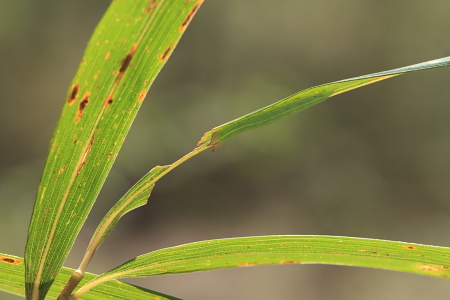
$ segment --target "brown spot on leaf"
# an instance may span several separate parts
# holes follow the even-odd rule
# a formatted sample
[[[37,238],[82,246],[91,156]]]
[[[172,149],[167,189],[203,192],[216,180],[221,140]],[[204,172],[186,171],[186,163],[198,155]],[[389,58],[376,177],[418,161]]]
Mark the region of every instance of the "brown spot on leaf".
[[[430,275],[437,276],[445,278],[449,277],[448,276],[446,273],[446,270],[448,270],[448,266],[441,265],[425,264],[420,264],[416,266],[414,266],[418,269],[426,272]]]
[[[105,59],[106,60],[108,60],[110,58],[111,54],[109,51],[107,54],[106,52]]]
[[[204,0],[199,0],[195,6],[193,7],[184,21],[179,29],[180,32],[184,31],[189,24],[195,14],[199,8],[203,1]]]
[[[242,263],[238,264],[238,267],[249,266],[257,265],[257,262],[245,262],[247,263]]]
[[[82,116],[83,112],[88,104],[89,102],[90,93],[89,92],[85,94],[85,95],[79,104],[78,115],[76,120],[77,124],[80,120]]]
[[[72,90],[69,96],[68,103],[70,105],[72,105],[75,101],[78,95],[79,89],[79,84],[75,84],[72,88]]]
[[[365,253],[369,252],[369,250],[356,250],[359,252]]]
[[[147,93],[147,89],[145,89],[141,91],[138,96],[138,101],[139,103],[143,102],[143,101],[145,98]]]
[[[94,75],[94,80],[95,80],[99,77],[100,71],[99,69]]]
[[[121,66],[119,70],[119,73],[124,73],[127,69],[128,68],[133,57],[133,55],[132,54],[128,54],[122,61]]]
[[[13,264],[17,265],[22,264],[22,261],[10,257],[0,256],[0,261],[7,263]]]
[[[409,245],[410,246],[406,245],[402,245],[402,247],[407,249],[410,250],[416,250],[417,248],[417,247]]]
[[[67,167],[65,164],[59,171],[58,173],[61,175],[66,169]]]
[[[426,264],[422,264],[424,265],[420,265],[416,267],[418,268],[425,271],[439,271],[445,268],[442,267],[444,266],[439,266]]]
[[[112,104],[113,103],[113,99],[112,97],[114,96],[110,95],[106,98],[105,103],[105,105],[108,106]]]
[[[172,48],[172,45],[169,45],[169,46],[163,54],[159,54],[158,57],[161,61],[164,61],[168,59],[170,52]]]
[[[281,264],[294,264],[300,262],[298,261],[282,261]]]
[[[150,4],[146,7],[145,12],[145,13],[150,14],[152,10],[156,7],[156,2],[157,2],[156,0],[152,0]]]
[[[117,84],[121,79],[123,75],[130,65],[132,59],[137,48],[137,44],[136,44],[134,45],[133,45],[130,51],[124,59],[122,60],[120,69],[116,79],[115,84]]]

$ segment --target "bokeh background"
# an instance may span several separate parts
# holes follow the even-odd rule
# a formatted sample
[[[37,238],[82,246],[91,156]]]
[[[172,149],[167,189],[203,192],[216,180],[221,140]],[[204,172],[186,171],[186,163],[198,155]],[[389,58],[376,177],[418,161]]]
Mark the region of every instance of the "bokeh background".
[[[102,272],[133,257],[156,249],[205,239],[274,234],[315,234],[357,236],[450,246],[450,117],[449,68],[406,75],[341,95],[271,126],[237,136],[213,153],[205,153],[188,162],[158,183],[148,205],[127,215],[101,248],[88,269],[92,272]],[[66,265],[76,267],[95,227],[103,215],[128,188],[154,165],[171,163],[192,149],[204,132],[215,126],[314,85],[403,66],[449,55],[450,2],[445,0],[417,1],[329,1],[210,0],[205,2],[150,92],[123,147],[116,164]],[[68,88],[87,42],[109,1],[50,1],[0,0],[0,200],[1,252],[22,256],[26,240],[26,230],[48,145]],[[235,269],[134,280],[129,281],[159,291],[187,299],[434,299],[448,296],[449,284],[447,280],[381,270],[317,265],[293,265]],[[15,296],[0,293],[0,299],[20,299]]]

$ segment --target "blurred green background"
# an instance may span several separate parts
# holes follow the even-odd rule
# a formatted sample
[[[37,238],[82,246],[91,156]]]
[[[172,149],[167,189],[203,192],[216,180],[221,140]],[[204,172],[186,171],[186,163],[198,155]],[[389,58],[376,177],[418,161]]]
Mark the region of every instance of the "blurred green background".
[[[127,215],[101,248],[88,271],[102,272],[135,256],[156,249],[200,240],[238,236],[280,234],[315,234],[357,236],[450,246],[450,238],[446,232],[450,225],[450,93],[448,81],[450,70],[446,68],[406,75],[338,96],[320,105],[268,127],[240,135],[226,143],[214,153],[203,153],[164,178],[156,187],[148,205]],[[128,188],[154,165],[171,163],[192,149],[204,132],[215,126],[314,85],[403,66],[449,55],[450,2],[442,0],[420,1],[329,1],[210,0],[205,2],[149,94],[119,156],[118,160],[66,265],[76,267],[95,227],[103,215]],[[1,252],[22,256],[26,240],[26,230],[48,145],[68,88],[87,42],[109,1],[50,1],[0,0],[0,113],[0,200]],[[189,299],[432,299],[447,296],[449,281],[389,271],[318,265],[293,265],[235,269],[134,280],[130,281],[158,291]],[[20,299],[6,294],[0,294],[0,299]]]

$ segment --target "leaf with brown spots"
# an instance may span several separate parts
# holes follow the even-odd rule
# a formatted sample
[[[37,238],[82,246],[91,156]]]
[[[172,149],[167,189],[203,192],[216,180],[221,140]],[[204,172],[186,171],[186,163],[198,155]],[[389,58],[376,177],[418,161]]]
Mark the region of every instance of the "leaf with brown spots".
[[[116,281],[111,281],[93,289],[87,294],[83,296],[83,300],[113,299],[127,300],[145,299],[154,300],[180,300],[180,299],[154,291],[122,282]],[[26,295],[23,281],[25,269],[22,258],[10,255],[0,254],[0,290],[22,297]],[[74,270],[63,267],[55,279],[54,285],[49,290],[47,299],[55,299],[58,297],[60,290]],[[91,280],[99,275],[87,273],[86,279]],[[2,297],[1,299],[6,299]]]
[[[101,275],[81,288],[75,293],[76,299],[91,289],[101,283],[120,278],[141,277],[146,277],[167,274],[176,274],[239,267],[267,265],[302,264],[318,263],[323,264],[366,267],[406,272],[444,278],[450,278],[450,270],[449,266],[450,248],[382,240],[332,236],[261,236],[259,237],[231,238],[196,242],[154,251],[134,258],[112,270]],[[409,251],[410,247],[414,247],[416,251]]]
[[[60,119],[51,142],[51,146],[42,177],[30,225],[25,255],[27,299],[43,299],[51,286],[67,255],[98,194],[150,86],[176,46],[182,34],[179,29],[202,1],[166,0],[151,1],[145,0],[123,0],[113,2],[98,25],[88,45],[77,73],[69,89]]]
[[[169,45],[165,51],[164,53],[158,55],[158,58],[162,61],[164,61],[168,59],[170,52],[172,48],[172,45]]]

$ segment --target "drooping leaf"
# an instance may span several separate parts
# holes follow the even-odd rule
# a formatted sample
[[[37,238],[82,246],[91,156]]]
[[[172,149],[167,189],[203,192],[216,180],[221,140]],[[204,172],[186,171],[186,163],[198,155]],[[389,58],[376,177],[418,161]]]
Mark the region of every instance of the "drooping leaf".
[[[86,218],[113,163],[135,116],[151,84],[171,54],[193,16],[203,1],[167,0],[150,1],[140,0],[113,1],[94,33],[84,55],[79,69],[68,92],[60,119],[52,139],[47,160],[39,187],[29,228],[25,257],[26,294],[28,299],[43,299],[59,271],[73,244],[74,240]]]
[[[122,216],[128,212],[136,208],[146,204],[154,185],[154,178],[169,168],[166,166],[157,166],[150,171],[133,186],[110,210],[100,223],[92,238],[91,242],[96,244],[95,250],[102,243],[116,225]]]
[[[242,132],[264,126],[289,115],[296,113],[321,102],[333,96],[373,83],[409,72],[417,71],[434,68],[448,66],[450,65],[450,56],[442,58],[404,67],[391,70],[338,81],[306,89],[268,106],[214,128],[206,133],[200,140],[198,144],[208,143],[216,148],[223,144],[227,140],[233,136]]]
[[[128,300],[144,299],[155,300],[180,300],[174,297],[122,282],[118,281],[111,281],[92,289],[89,294],[84,295],[83,300],[97,300],[101,299]],[[0,254],[0,290],[9,293],[25,297],[24,274],[25,269],[23,259],[15,256]],[[54,285],[50,289],[47,295],[47,299],[56,299],[73,270],[68,268],[62,268],[60,273],[55,279]],[[98,275],[86,273],[85,282],[91,280]]]
[[[210,147],[211,146],[205,144],[196,148],[172,164],[164,166],[157,166],[145,175],[113,206],[102,220],[96,230],[89,244],[82,262],[78,270],[76,270],[82,274],[85,270],[87,265],[95,252],[104,240],[118,223],[122,216],[134,209],[146,204],[149,196],[154,187],[155,183],[162,177],[185,161]]]
[[[166,170],[168,167],[157,166],[150,171],[133,186],[110,210],[105,216],[100,223],[92,237],[89,243],[84,256],[77,270],[75,270],[64,289],[59,296],[58,299],[63,299],[69,296],[75,288],[82,280],[85,276],[85,271],[93,256],[97,250],[106,238],[115,227],[123,215],[137,208],[146,204],[155,184],[154,183],[155,178]]]
[[[313,263],[369,267],[407,272],[445,278],[450,278],[450,248],[383,240],[333,236],[262,236],[258,237],[235,238],[212,240],[192,243],[154,251],[134,258],[114,269],[101,275],[81,288],[75,293],[76,299],[98,284],[118,278],[155,276],[165,274],[175,274],[247,266],[294,264],[309,264]]]

